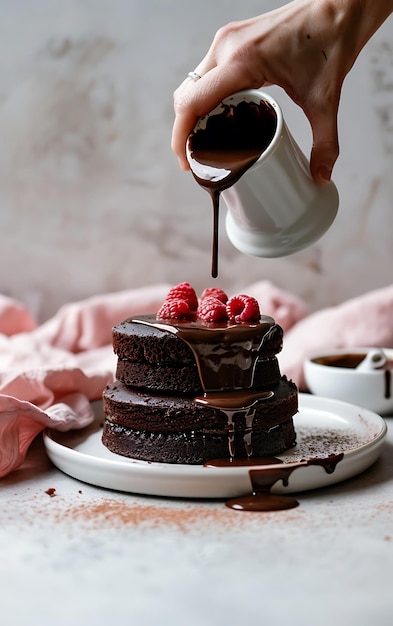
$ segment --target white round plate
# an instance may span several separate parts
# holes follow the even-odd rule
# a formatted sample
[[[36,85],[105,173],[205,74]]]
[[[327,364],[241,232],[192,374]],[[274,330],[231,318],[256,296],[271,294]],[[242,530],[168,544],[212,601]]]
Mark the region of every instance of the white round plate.
[[[81,431],[60,432],[47,430],[44,435],[45,447],[51,460],[60,470],[74,478],[96,486],[138,494],[187,498],[231,498],[251,493],[249,470],[256,466],[218,468],[146,462],[126,458],[109,452],[101,442],[103,416],[100,402],[95,404],[97,419],[92,425]],[[344,454],[343,459],[337,464],[333,473],[328,473],[321,465],[305,465],[294,470],[290,475],[288,485],[284,486],[281,480],[272,487],[272,493],[293,493],[331,485],[355,476],[369,467],[377,460],[387,429],[385,422],[380,416],[368,410],[341,401],[305,394],[299,394],[299,411],[294,418],[297,435],[297,445],[277,457],[285,463],[316,459],[325,459],[331,455]],[[258,466],[258,469],[268,468],[273,466]]]

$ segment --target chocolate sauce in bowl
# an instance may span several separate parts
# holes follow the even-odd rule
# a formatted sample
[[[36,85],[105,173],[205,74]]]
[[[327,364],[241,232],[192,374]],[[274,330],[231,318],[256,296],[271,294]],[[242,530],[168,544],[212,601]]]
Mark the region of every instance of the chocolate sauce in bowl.
[[[389,399],[391,396],[391,386],[392,370],[390,369],[385,369],[385,393],[384,395],[385,399]]]
[[[277,127],[277,118],[273,107],[262,99],[259,104],[252,102],[241,102],[236,105],[222,104],[222,112],[206,117],[206,128],[200,128],[192,133],[188,139],[188,150],[190,167],[195,179],[211,196],[213,208],[212,276],[216,277],[218,273],[218,242],[219,202],[221,192],[236,183],[240,178],[258,159],[272,141]]]
[[[324,365],[334,367],[340,367],[345,368],[354,369],[366,358],[367,354],[365,353],[342,353],[344,354],[329,355],[312,359],[315,362]]]
[[[366,357],[368,353],[345,353],[312,358],[313,362],[326,366],[349,369],[356,369]],[[384,397],[387,399],[391,398],[392,390],[392,383],[393,362],[391,359],[387,359],[385,363],[380,367],[377,368],[373,371],[384,371],[384,377],[385,381],[384,390]]]

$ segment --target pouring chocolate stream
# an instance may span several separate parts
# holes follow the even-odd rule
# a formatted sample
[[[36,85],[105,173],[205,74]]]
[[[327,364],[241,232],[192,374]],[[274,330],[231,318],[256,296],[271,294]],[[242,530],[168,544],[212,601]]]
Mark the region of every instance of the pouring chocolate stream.
[[[219,206],[221,192],[235,184],[240,178],[258,159],[270,143],[275,133],[277,122],[276,113],[270,104],[262,100],[259,105],[251,102],[242,102],[236,105],[223,105],[221,113],[206,117],[206,126],[194,131],[188,138],[188,157],[192,173],[198,184],[210,194],[212,200],[213,214],[212,277],[218,277],[218,252]]]

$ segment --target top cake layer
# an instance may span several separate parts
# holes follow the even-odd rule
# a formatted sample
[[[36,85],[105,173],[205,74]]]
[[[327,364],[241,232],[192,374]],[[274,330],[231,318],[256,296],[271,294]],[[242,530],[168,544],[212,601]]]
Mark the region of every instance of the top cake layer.
[[[198,318],[183,320],[157,320],[156,315],[143,315],[136,318],[130,318],[113,327],[113,348],[120,361],[151,364],[170,368],[197,367],[203,391],[252,388],[255,382],[254,376],[263,361],[272,360],[282,347],[283,331],[270,316],[261,316],[258,322],[244,322],[234,324],[230,322],[208,323]],[[258,386],[263,386],[262,380]]]

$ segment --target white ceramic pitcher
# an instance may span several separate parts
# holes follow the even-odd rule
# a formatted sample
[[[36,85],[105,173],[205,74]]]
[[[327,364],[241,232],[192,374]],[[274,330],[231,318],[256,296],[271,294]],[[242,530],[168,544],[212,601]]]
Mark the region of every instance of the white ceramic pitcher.
[[[316,184],[311,177],[309,163],[290,133],[285,123],[281,109],[275,99],[265,92],[257,90],[244,90],[227,98],[208,115],[221,114],[225,105],[235,105],[242,101],[260,103],[262,99],[272,106],[277,116],[277,124],[275,133],[271,142],[258,159],[241,177],[233,186],[223,191],[221,195],[228,209],[226,220],[227,233],[234,246],[245,254],[260,257],[278,257],[292,254],[309,246],[319,239],[327,230],[335,219],[338,208],[338,192],[333,182],[322,185]],[[206,115],[197,125],[194,130],[198,130],[198,124],[206,125]]]

